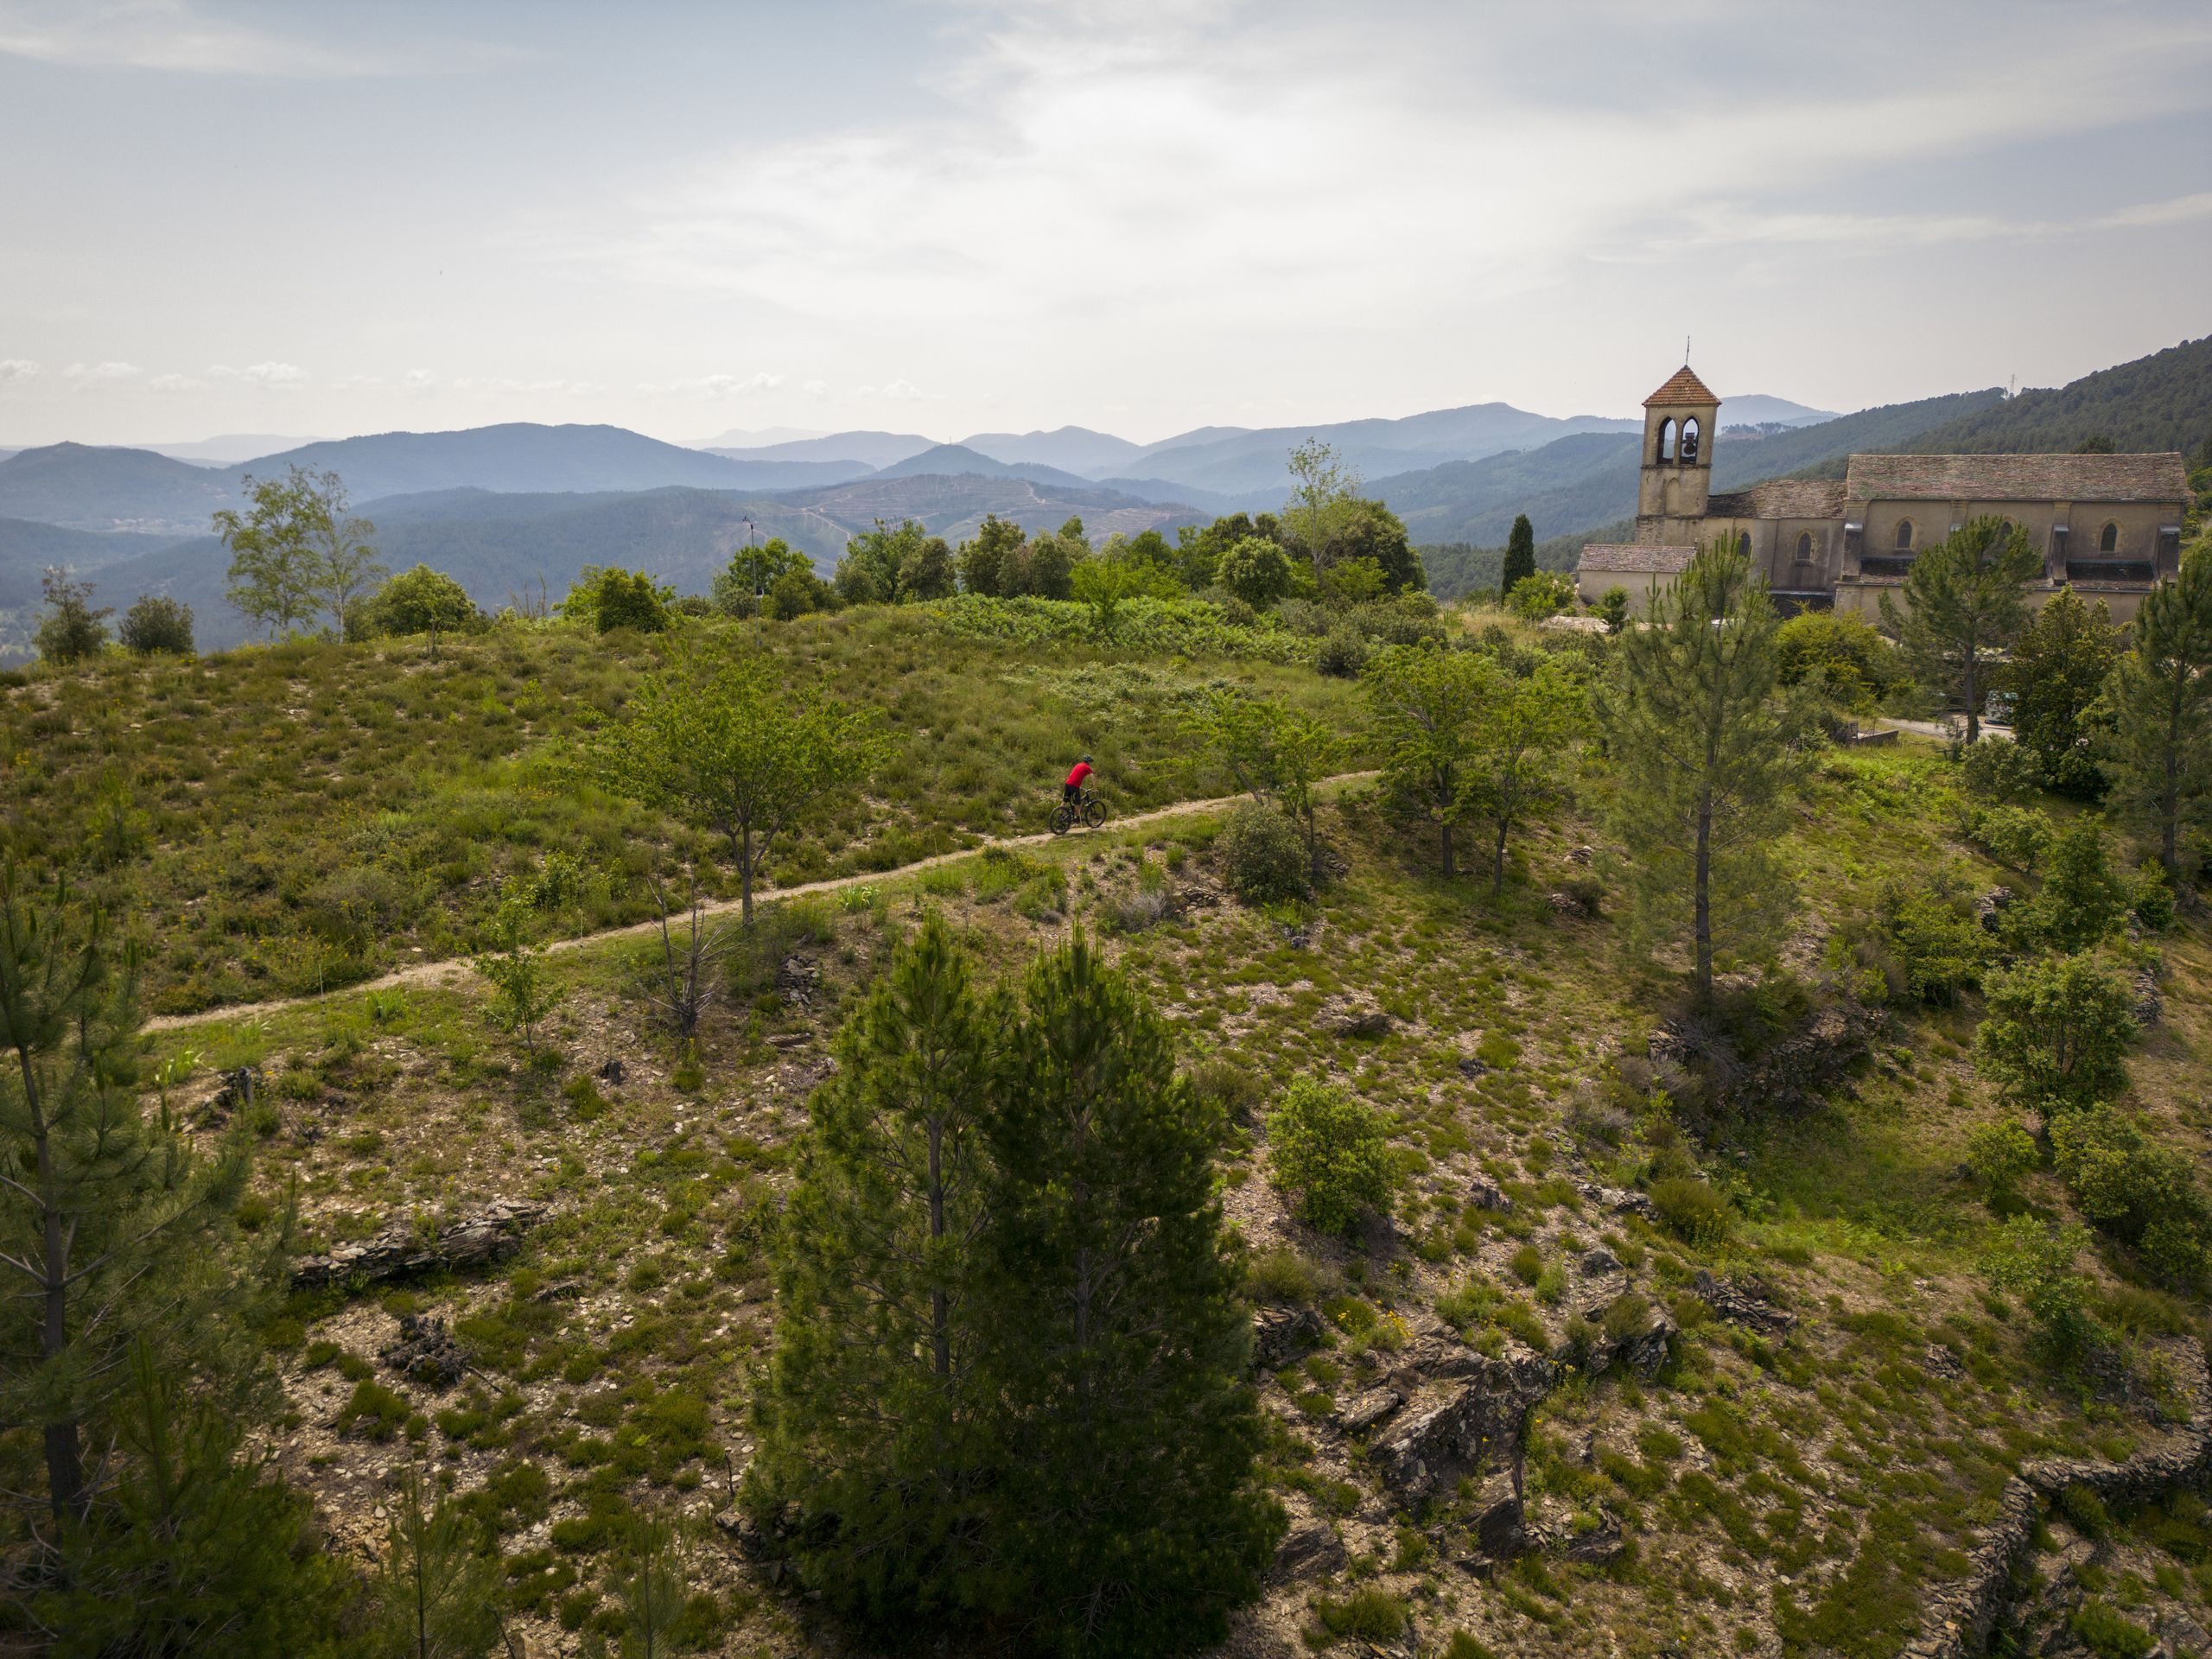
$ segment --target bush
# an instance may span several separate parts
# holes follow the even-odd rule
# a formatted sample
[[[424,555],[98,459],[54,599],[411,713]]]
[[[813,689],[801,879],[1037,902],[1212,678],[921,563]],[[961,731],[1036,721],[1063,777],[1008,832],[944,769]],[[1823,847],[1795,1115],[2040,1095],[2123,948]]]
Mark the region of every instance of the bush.
[[[1993,1203],[2003,1202],[2012,1197],[2019,1179],[2036,1166],[2038,1158],[2036,1142],[2024,1126],[2014,1119],[1979,1125],[1967,1136],[1967,1165],[1983,1184]]]
[[[1316,1596],[1310,1604],[1319,1624],[1325,1644],[1350,1636],[1374,1642],[1393,1641],[1403,1632],[1410,1621],[1410,1611],[1404,1599],[1380,1586],[1371,1586],[1354,1590],[1341,1600]]]
[[[1969,794],[1987,802],[2018,804],[2031,798],[2039,786],[2039,770],[2034,756],[2011,739],[1986,735],[1964,751],[1961,762],[1962,785]]]
[[[2121,925],[2133,898],[2127,885],[2113,867],[2102,831],[2094,818],[2080,817],[2056,838],[2050,849],[2048,873],[2026,918],[2040,937],[2063,950],[2077,951],[2099,943]]]
[[[583,568],[559,608],[566,619],[586,624],[602,634],[626,626],[647,633],[664,631],[671,626],[671,608],[676,597],[673,588],[658,582],[645,572],[588,565]]]
[[[107,645],[109,631],[105,620],[112,612],[107,607],[94,607],[89,603],[95,588],[91,582],[73,581],[60,569],[49,567],[41,575],[41,588],[47,607],[34,637],[41,661],[61,667],[99,655]]]
[[[1280,1191],[1298,1195],[1296,1211],[1301,1219],[1321,1230],[1349,1234],[1363,1210],[1387,1208],[1395,1180],[1382,1115],[1348,1094],[1310,1078],[1296,1078],[1267,1122],[1272,1180]]]
[[[2077,1224],[2049,1225],[2024,1213],[2008,1221],[1986,1260],[1986,1272],[1996,1289],[2018,1294],[2035,1321],[2048,1357],[2063,1363],[2075,1358],[2097,1338],[2098,1332],[2088,1312],[2088,1280],[2073,1266],[2077,1254],[2088,1243],[2087,1231]]]
[[[2048,1117],[2115,1097],[2128,1085],[2126,1051],[2136,1036],[2133,991],[2112,971],[2085,956],[2035,962],[1990,976],[1987,995],[1988,1014],[1974,1035],[1976,1068],[1999,1085],[2006,1097]]]
[[[1726,1199],[1705,1180],[1688,1177],[1675,1177],[1654,1182],[1649,1194],[1663,1222],[1675,1234],[1699,1248],[1711,1248],[1725,1243],[1732,1230],[1732,1218]]]
[[[1971,807],[1965,815],[1961,826],[1966,837],[1984,848],[1996,862],[2022,873],[2031,872],[2050,848],[2052,834],[2049,819],[2041,810],[2016,806]]]
[[[2101,1106],[2063,1116],[2050,1125],[2055,1169],[2068,1186],[2081,1213],[2093,1224],[2137,1247],[2153,1270],[2171,1279],[2195,1279],[2206,1263],[2206,1240],[2212,1221],[2189,1158],[2149,1140],[2138,1126]]]
[[[2088,1599],[2068,1623],[2073,1634],[2100,1659],[2146,1659],[2158,1644],[2151,1631],[2133,1622],[2105,1601]]]
[[[1506,606],[1516,615],[1528,620],[1539,621],[1573,609],[1577,599],[1573,580],[1560,572],[1540,571],[1516,581],[1506,598]]]
[[[1322,639],[1315,660],[1315,666],[1321,674],[1336,677],[1356,678],[1363,671],[1370,654],[1369,641],[1350,623],[1338,624]]]
[[[2146,931],[2162,934],[2172,926],[2175,915],[2175,896],[2162,868],[2152,863],[2141,872],[2133,889],[2130,912],[2138,924]]]
[[[1618,635],[1625,629],[1630,601],[1630,596],[1624,588],[1617,585],[1609,588],[1602,594],[1596,608],[1596,613],[1604,618],[1608,635]]]
[[[147,594],[137,600],[126,613],[118,630],[120,642],[132,652],[142,655],[162,653],[188,655],[194,651],[193,612],[190,607],[166,595]]]
[[[1901,676],[1896,651],[1866,620],[1854,614],[1807,611],[1788,620],[1776,632],[1782,683],[1795,686],[1816,677],[1834,702],[1857,714],[1871,715]]]
[[[1214,844],[1226,882],[1247,903],[1259,904],[1304,897],[1308,890],[1308,870],[1304,844],[1295,824],[1279,809],[1255,802],[1244,802],[1233,810]]]
[[[1255,609],[1265,609],[1281,601],[1291,590],[1294,575],[1288,556],[1277,543],[1255,536],[1238,540],[1222,554],[1215,575],[1216,583]]]
[[[1917,888],[1891,891],[1885,901],[1886,930],[1902,988],[1916,1001],[1947,1004],[1955,1001],[1958,991],[1977,984],[1989,957],[1992,942],[1961,889],[1948,881]]]
[[[349,629],[361,637],[432,635],[450,632],[480,633],[489,628],[490,623],[456,579],[420,563],[386,581],[378,590],[346,618]]]

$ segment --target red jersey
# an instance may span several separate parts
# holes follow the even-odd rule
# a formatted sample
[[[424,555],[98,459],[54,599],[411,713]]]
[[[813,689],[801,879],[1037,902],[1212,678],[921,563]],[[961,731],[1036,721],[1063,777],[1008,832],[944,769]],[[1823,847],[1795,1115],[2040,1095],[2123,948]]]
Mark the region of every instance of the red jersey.
[[[1079,762],[1071,770],[1065,781],[1068,788],[1079,788],[1094,770],[1088,762]]]

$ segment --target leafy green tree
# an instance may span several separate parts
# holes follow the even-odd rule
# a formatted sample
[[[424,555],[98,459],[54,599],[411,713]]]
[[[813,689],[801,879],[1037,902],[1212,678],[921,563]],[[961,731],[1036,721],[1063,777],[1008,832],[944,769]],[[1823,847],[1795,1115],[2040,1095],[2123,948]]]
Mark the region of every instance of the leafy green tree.
[[[106,1656],[220,1653],[245,1659],[332,1659],[340,1651],[341,1623],[357,1593],[350,1573],[319,1548],[308,1500],[284,1486],[268,1452],[246,1451],[242,1415],[228,1404],[188,1395],[178,1376],[141,1342],[130,1355],[128,1388],[116,1403],[111,1486],[84,1522],[64,1529],[60,1549],[67,1573],[30,1602],[33,1620],[53,1637],[56,1659],[106,1659]]]
[[[1614,819],[1629,852],[1638,931],[1645,937],[1689,933],[1694,988],[1700,1004],[1712,1000],[1715,948],[1729,937],[1754,941],[1770,935],[1789,901],[1787,882],[1770,855],[1802,767],[1798,717],[1778,696],[1777,622],[1764,588],[1733,547],[1718,543],[1697,552],[1678,580],[1653,595],[1649,627],[1621,635],[1600,711],[1610,753],[1618,773]]]
[[[1396,1180],[1388,1141],[1388,1125],[1380,1113],[1341,1089],[1304,1077],[1294,1079],[1266,1122],[1271,1181],[1281,1192],[1294,1196],[1298,1217],[1321,1231],[1349,1235],[1366,1211],[1387,1212]]]
[[[1599,613],[1604,620],[1608,635],[1618,635],[1625,630],[1630,599],[1624,588],[1616,585],[1606,589],[1599,601]]]
[[[418,563],[414,568],[390,578],[362,608],[365,632],[400,636],[427,634],[430,637],[432,658],[436,659],[441,635],[454,632],[478,632],[486,626],[483,614],[455,578]]]
[[[1949,691],[1964,703],[1969,746],[1980,737],[1981,703],[1993,679],[1994,663],[2018,638],[2027,616],[2024,585],[2043,574],[2043,562],[2030,544],[2025,531],[2001,517],[1984,516],[1971,519],[1943,541],[1917,555],[1904,585],[1905,606],[1901,613],[1885,593],[1879,606],[1885,628],[1899,641],[1918,681]]]
[[[115,938],[108,918],[59,881],[40,890],[9,860],[0,864],[0,1264],[16,1287],[0,1305],[0,1421],[41,1426],[48,1503],[57,1521],[81,1521],[90,1501],[82,1450],[84,1423],[99,1417],[128,1380],[130,1351],[142,1339],[162,1350],[198,1340],[230,1289],[207,1244],[235,1204],[247,1173],[244,1143],[233,1136],[213,1159],[196,1157],[183,1138],[147,1122],[136,1090],[135,1040],[139,1021],[137,951]]]
[[[167,653],[191,656],[194,648],[192,608],[167,595],[147,594],[136,601],[126,613],[118,630],[119,642],[136,655]]]
[[[764,543],[741,545],[734,550],[727,567],[716,573],[710,588],[715,607],[731,616],[751,616],[760,613],[777,581],[796,570],[811,574],[812,563],[804,552],[792,549],[782,537],[772,537]]]
[[[1531,520],[1525,513],[1517,515],[1511,526],[1500,570],[1500,593],[1502,596],[1510,595],[1518,582],[1536,574],[1535,543]]]
[[[645,633],[665,632],[672,624],[671,610],[676,596],[672,587],[658,582],[645,572],[586,564],[559,607],[565,619],[590,626],[601,635],[626,626]]]
[[[372,1644],[379,1659],[482,1659],[501,1643],[502,1625],[498,1609],[501,1585],[497,1559],[475,1548],[476,1525],[461,1503],[428,1489],[421,1471],[410,1463],[405,1465],[393,1499],[385,1558],[375,1590],[378,1618]]]
[[[1348,503],[1356,499],[1362,482],[1357,471],[1341,460],[1331,445],[1311,437],[1292,451],[1287,463],[1294,480],[1293,493],[1282,515],[1285,525],[1317,578],[1326,563],[1332,531]]]
[[[838,1071],[816,1093],[777,1257],[779,1309],[774,1353],[753,1407],[760,1447],[747,1475],[747,1506],[766,1518],[794,1506],[800,1522],[791,1541],[802,1580],[847,1612],[881,1623],[976,1609],[983,1590],[981,1525],[987,1493],[986,1395],[976,1371],[988,1309],[976,1306],[974,1260],[984,1220],[988,1163],[979,1118],[993,1082],[993,1036],[1006,1017],[976,992],[970,963],[940,916],[929,916],[835,1039]]]
[[[2102,831],[2094,818],[2084,817],[2074,820],[2053,840],[2043,886],[2024,916],[2037,935],[2063,950],[2076,952],[2102,941],[2124,923],[2133,898],[2128,884],[2112,866]]]
[[[546,981],[542,951],[532,943],[536,925],[532,906],[524,895],[511,891],[503,897],[490,930],[490,946],[474,959],[474,969],[494,988],[490,1018],[499,1028],[518,1034],[530,1053],[537,1053],[536,1029],[558,1003],[558,994]]]
[[[1280,523],[1273,514],[1253,515],[1240,512],[1219,518],[1204,527],[1186,525],[1179,529],[1174,557],[1179,575],[1189,590],[1199,591],[1214,585],[1230,586],[1219,573],[1220,563],[1229,549],[1250,537],[1281,546],[1283,538]]]
[[[1299,828],[1304,841],[1309,880],[1319,880],[1318,786],[1341,753],[1341,743],[1327,723],[1278,699],[1254,697],[1236,690],[1215,690],[1208,695],[1193,718],[1193,730],[1221,761],[1238,786],[1258,801],[1276,803]]]
[[[1777,636],[1781,683],[1793,687],[1817,679],[1826,695],[1841,707],[1859,715],[1875,714],[1884,696],[1899,681],[1901,667],[1897,649],[1863,618],[1847,613],[1805,611],[1782,622]]]
[[[1330,568],[1366,562],[1374,565],[1381,576],[1381,593],[1389,594],[1426,592],[1427,580],[1420,553],[1412,547],[1403,522],[1383,502],[1355,496],[1341,503],[1330,518],[1327,543],[1323,551],[1323,563]]]
[[[585,756],[589,771],[614,792],[702,821],[726,838],[740,874],[743,920],[751,923],[754,881],[776,843],[823,798],[857,785],[876,766],[882,751],[872,714],[851,710],[814,691],[786,692],[768,659],[753,654],[724,660],[694,651],[642,681],[621,718],[601,730]]]
[[[2113,808],[2155,834],[2161,863],[2177,890],[2183,879],[2184,836],[2212,815],[2212,542],[2199,542],[2183,563],[2178,580],[2163,583],[2146,596],[2133,622],[2132,647],[2115,664],[2104,696],[2111,723],[2103,753],[2115,785]]]
[[[1987,977],[1987,1014],[1974,1034],[1976,1069],[1998,1084],[2005,1098],[2050,1118],[2118,1097],[2128,1085],[2126,1052],[2137,1035],[2133,993],[2116,974],[2085,954],[2051,960],[2036,960]]]
[[[852,537],[835,573],[834,582],[845,603],[903,603],[944,597],[953,592],[956,573],[952,551],[942,537],[931,535],[922,524],[909,518],[893,530],[878,519],[873,531]]]
[[[1979,1125],[1967,1135],[1967,1166],[1982,1183],[1993,1208],[2008,1205],[2014,1200],[2019,1179],[2036,1167],[2038,1161],[2037,1143],[2026,1128],[2018,1119],[2007,1118]]]
[[[1175,1072],[1172,1034],[1139,991],[1079,937],[1033,967],[986,1128],[995,1173],[981,1244],[990,1307],[983,1369],[1000,1423],[993,1549],[1011,1611],[1026,1618],[1037,1644],[1083,1654],[1152,1653],[1220,1641],[1233,1608],[1257,1593],[1284,1521],[1255,1477],[1264,1421],[1248,1376],[1250,1327],[1212,1173],[1224,1124]]]
[[[980,595],[996,596],[1004,594],[1003,570],[1008,556],[1025,543],[1020,525],[987,513],[974,538],[962,544],[956,559],[963,590]]]
[[[2050,1125],[2054,1168],[2066,1184],[2082,1214],[2098,1227],[2137,1247],[2157,1272],[2178,1279],[2192,1280],[2203,1271],[2212,1219],[2189,1155],[2150,1139],[2139,1126],[2101,1105],[2063,1115]]]
[[[283,479],[243,480],[251,504],[245,514],[229,508],[213,514],[214,531],[231,550],[227,595],[234,607],[275,635],[311,622],[327,605],[332,609],[341,637],[352,607],[385,574],[368,539],[375,531],[372,522],[351,516],[346,486],[335,471],[318,473],[294,465]]]
[[[1094,556],[1075,566],[1071,580],[1072,597],[1090,607],[1094,627],[1102,637],[1113,639],[1118,628],[1122,605],[1128,600],[1141,598],[1167,599],[1179,595],[1181,586],[1170,572],[1122,557]]]
[[[815,611],[836,609],[837,601],[836,589],[814,575],[810,568],[787,569],[769,588],[766,608],[774,620],[786,622]]]
[[[2022,632],[2005,676],[2016,698],[2012,723],[2017,741],[2037,762],[2045,788],[2078,798],[2096,799],[2104,794],[2107,783],[2095,757],[2096,704],[2118,658],[2120,637],[2103,600],[2092,609],[2069,587],[2062,588],[2046,601]]]
[[[1287,555],[1277,543],[1256,537],[1246,537],[1222,550],[1214,567],[1214,578],[1218,585],[1258,609],[1269,609],[1289,594],[1293,584],[1293,569]]]
[[[1541,571],[1519,579],[1506,594],[1506,606],[1513,613],[1527,620],[1540,621],[1571,610],[1575,601],[1575,585],[1571,578],[1559,572]]]
[[[73,581],[60,568],[49,567],[41,573],[41,586],[46,607],[34,639],[42,662],[64,667],[98,655],[105,648],[110,632],[105,619],[112,613],[111,608],[93,608],[89,602],[95,589],[92,582]]]
[[[1503,892],[1510,836],[1542,807],[1565,795],[1568,749],[1589,727],[1589,703],[1582,684],[1555,658],[1546,659],[1524,678],[1515,680],[1482,658],[1489,683],[1476,723],[1469,756],[1471,801],[1493,829],[1493,892]]]
[[[2018,1294],[2038,1327],[2038,1338],[2049,1357],[2058,1363],[2070,1363],[2097,1341],[2101,1334],[2088,1311],[2089,1281],[2075,1267],[2076,1257],[2090,1241],[2087,1230],[2077,1224],[2047,1224],[2031,1214],[2019,1214],[2007,1223],[1985,1260],[1985,1271],[1996,1289]]]
[[[1476,777],[1475,752],[1487,701],[1495,694],[1498,671],[1495,664],[1478,654],[1421,646],[1394,646],[1375,654],[1362,677],[1383,756],[1382,779],[1386,791],[1399,808],[1426,818],[1438,828],[1442,872],[1447,879],[1455,874],[1453,830],[1471,815]]]

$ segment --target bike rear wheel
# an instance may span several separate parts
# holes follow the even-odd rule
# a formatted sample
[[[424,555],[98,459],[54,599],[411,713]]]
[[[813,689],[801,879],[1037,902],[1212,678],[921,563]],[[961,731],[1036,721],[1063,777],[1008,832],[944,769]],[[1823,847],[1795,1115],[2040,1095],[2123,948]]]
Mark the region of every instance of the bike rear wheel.
[[[1103,803],[1094,798],[1086,798],[1083,806],[1082,818],[1086,826],[1094,830],[1100,827],[1106,822],[1108,813]]]
[[[1054,807],[1050,820],[1051,832],[1055,835],[1065,835],[1076,819],[1075,809],[1065,802]]]

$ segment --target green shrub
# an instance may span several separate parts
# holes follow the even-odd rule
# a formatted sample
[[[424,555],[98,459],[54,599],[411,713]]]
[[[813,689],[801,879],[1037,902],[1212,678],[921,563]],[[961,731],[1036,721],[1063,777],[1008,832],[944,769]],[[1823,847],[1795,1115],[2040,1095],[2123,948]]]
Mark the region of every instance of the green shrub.
[[[1986,736],[1963,752],[1961,763],[1961,780],[1967,793],[1988,802],[2018,804],[2031,798],[2040,786],[2040,770],[2033,755],[2016,742],[2005,738]]]
[[[2139,1126],[2122,1118],[2106,1106],[2060,1116],[2050,1126],[2055,1169],[2067,1185],[2081,1213],[2095,1225],[2137,1246],[2153,1270],[2170,1278],[2193,1279],[2204,1270],[2212,1217],[2188,1156],[2147,1139]]]
[[[1684,1240],[1700,1248],[1713,1248],[1725,1243],[1732,1230],[1732,1218],[1726,1198],[1704,1180],[1686,1177],[1676,1177],[1653,1182],[1649,1194],[1665,1225]]]
[[[1412,1617],[1404,1599],[1377,1585],[1357,1588],[1341,1600],[1316,1596],[1309,1604],[1317,1619],[1324,1645],[1350,1637],[1374,1642],[1393,1641],[1405,1630]]]
[[[340,1433],[350,1432],[358,1425],[367,1438],[378,1441],[389,1440],[410,1415],[411,1408],[404,1396],[369,1376],[359,1381],[349,1399],[338,1415],[335,1425]]]
[[[1335,677],[1355,678],[1363,671],[1370,653],[1367,639],[1352,626],[1346,624],[1333,627],[1322,640],[1315,657],[1315,666],[1321,674]]]
[[[2088,1600],[2069,1620],[2069,1630],[2100,1659],[2145,1659],[2158,1644],[2151,1632],[2101,1599]]]
[[[1984,1268],[1996,1290],[2017,1294],[2038,1325],[2038,1335],[2049,1357],[2063,1364],[2077,1358],[2100,1335],[2088,1312],[2088,1281],[2074,1267],[2077,1254],[2088,1243],[2088,1231],[2077,1224],[2050,1225],[2024,1213],[2009,1220],[1987,1256]]]
[[[1344,1091],[1303,1077],[1293,1082],[1278,1107],[1268,1116],[1268,1158],[1273,1181],[1286,1194],[1296,1194],[1296,1211],[1307,1224],[1325,1231],[1350,1234],[1364,1208],[1386,1209],[1395,1182],[1395,1165],[1389,1154],[1386,1122],[1380,1113]]]
[[[1540,570],[1515,582],[1506,599],[1507,607],[1516,615],[1526,620],[1539,621],[1572,609],[1576,601],[1573,580],[1560,572]]]
[[[601,635],[626,626],[644,633],[664,632],[671,625],[671,607],[675,601],[674,588],[657,582],[646,573],[585,565],[561,605],[561,611],[569,620],[585,623]]]
[[[189,655],[194,651],[193,609],[167,595],[145,594],[128,609],[118,630],[120,643],[133,653],[143,655],[162,653]]]
[[[2107,843],[2097,821],[2085,815],[2077,818],[2051,842],[2043,887],[2027,908],[2024,918],[2041,938],[2063,951],[2080,951],[2101,942],[2122,925],[2133,899],[2129,887],[2112,864]]]
[[[1271,806],[1248,800],[1233,809],[1215,843],[1224,876],[1230,889],[1247,903],[1262,904],[1304,897],[1308,890],[1308,871],[1305,849],[1296,826],[1286,814]]]
[[[2133,887],[2130,909],[2137,923],[2146,931],[2162,934],[2172,926],[2175,915],[2175,896],[2162,868],[2154,864],[2144,868]]]
[[[2024,1126],[2013,1118],[1977,1126],[1967,1136],[1967,1164],[1984,1185],[1993,1204],[2005,1202],[2012,1196],[2019,1179],[2036,1166],[2039,1158],[2035,1141]]]
[[[1254,1301],[1265,1304],[1313,1306],[1323,1290],[1323,1276],[1313,1262],[1294,1250],[1279,1247],[1254,1253],[1248,1261],[1246,1269],[1246,1293]]]
[[[1815,678],[1835,703],[1859,715],[1875,714],[1882,698],[1903,676],[1897,652],[1865,619],[1851,613],[1807,611],[1786,620],[1776,632],[1776,645],[1783,683],[1794,686]]]
[[[2052,837],[2050,820],[2042,811],[2029,808],[2002,805],[1969,808],[1961,826],[1967,837],[1983,847],[1994,861],[2010,868],[2024,873],[2031,872],[2050,846]]]
[[[1987,984],[1987,1015],[1975,1033],[1976,1068],[1999,1084],[2006,1097],[2047,1116],[2115,1097],[2127,1087],[2126,1050],[2136,1036],[2133,992],[2113,972],[2085,955],[2029,963],[2012,971],[1992,975]]]

